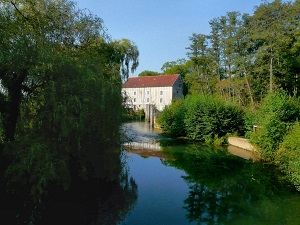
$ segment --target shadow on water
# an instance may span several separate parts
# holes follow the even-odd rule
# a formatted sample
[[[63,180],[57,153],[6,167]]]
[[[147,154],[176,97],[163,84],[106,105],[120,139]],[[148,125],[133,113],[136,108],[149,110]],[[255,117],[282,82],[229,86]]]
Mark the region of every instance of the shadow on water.
[[[126,155],[121,148],[104,148],[100,145],[95,144],[88,142],[82,146],[82,150],[86,152],[85,156],[82,160],[86,162],[76,165],[72,165],[72,170],[63,175],[64,177],[69,176],[70,181],[70,187],[66,190],[64,190],[54,182],[50,183],[47,187],[47,195],[39,202],[35,202],[31,200],[31,195],[25,183],[18,182],[6,189],[9,178],[2,183],[0,196],[1,200],[0,206],[1,224],[32,224],[30,225],[65,224],[80,225],[87,224],[100,225],[105,224],[112,225],[123,219],[132,208],[137,200],[137,186],[133,178],[129,176],[129,169],[126,164]],[[78,167],[86,164],[86,170]],[[79,171],[84,171],[84,174],[78,174]],[[78,164],[78,159],[74,161]]]

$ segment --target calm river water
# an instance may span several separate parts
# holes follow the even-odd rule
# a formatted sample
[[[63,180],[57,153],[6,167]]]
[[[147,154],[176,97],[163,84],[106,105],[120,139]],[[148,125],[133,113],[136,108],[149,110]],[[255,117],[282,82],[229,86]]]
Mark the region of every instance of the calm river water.
[[[123,218],[116,224],[123,225],[153,225],[216,224],[245,225],[250,224],[280,225],[300,224],[300,196],[283,178],[273,167],[262,163],[244,159],[231,154],[225,149],[218,149],[197,143],[179,143],[160,136],[155,130],[151,130],[146,123],[135,122],[123,125],[126,135],[124,147],[127,151],[123,154],[130,177],[137,185],[137,197],[131,208]]]
[[[23,196],[22,192],[5,192],[6,184],[0,185],[0,206],[1,224],[18,225],[51,225],[55,224],[74,225],[183,225],[187,224],[218,225],[300,225],[300,194],[284,180],[282,175],[272,166],[251,160],[251,155],[244,153],[237,149],[217,148],[197,143],[172,140],[164,137],[155,130],[149,129],[148,123],[126,123],[122,127],[125,134],[122,140],[122,148],[107,149],[89,142],[85,147],[89,175],[82,178],[73,175],[69,189],[63,190],[54,185],[47,188],[48,194],[43,201],[34,204]],[[235,155],[243,155],[243,159]],[[78,174],[76,169],[72,174]]]

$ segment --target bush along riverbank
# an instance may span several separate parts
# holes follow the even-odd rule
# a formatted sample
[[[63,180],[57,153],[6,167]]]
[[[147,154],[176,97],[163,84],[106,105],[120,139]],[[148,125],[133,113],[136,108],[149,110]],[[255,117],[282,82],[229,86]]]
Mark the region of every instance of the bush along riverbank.
[[[158,118],[158,122],[163,130],[169,135],[175,137],[185,136],[193,140],[203,141],[210,143],[219,143],[224,141],[227,134],[245,135],[245,113],[243,109],[234,103],[227,102],[218,97],[211,95],[207,96],[203,95],[189,96],[182,100],[176,100],[169,106],[165,108]]]
[[[237,104],[226,101],[216,96],[210,95],[198,95],[188,96],[184,99],[176,100],[169,106],[164,109],[158,118],[158,122],[165,133],[173,137],[184,137],[195,140],[217,145],[226,144],[229,135],[248,137],[250,142],[256,146],[258,152],[264,161],[267,161],[279,167],[286,175],[296,188],[300,191],[300,125],[299,121],[300,115],[300,101],[298,97],[290,96],[283,92],[269,93],[256,108],[242,108]],[[254,131],[252,126],[259,127]]]

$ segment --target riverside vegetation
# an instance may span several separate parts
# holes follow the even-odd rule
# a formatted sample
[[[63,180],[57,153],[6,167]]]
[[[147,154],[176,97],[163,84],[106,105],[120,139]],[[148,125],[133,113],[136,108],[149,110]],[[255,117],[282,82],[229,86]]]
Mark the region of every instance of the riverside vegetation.
[[[138,47],[128,39],[112,40],[108,34],[102,20],[88,11],[79,9],[74,1],[66,0],[26,0],[14,1],[0,0],[0,81],[0,180],[1,210],[16,209],[15,215],[2,220],[13,222],[17,217],[20,223],[33,223],[38,219],[34,213],[46,203],[41,204],[48,194],[58,196],[65,191],[72,190],[60,196],[69,196],[72,191],[79,196],[81,191],[97,190],[97,196],[90,198],[89,202],[110,196],[113,190],[115,196],[119,196],[124,208],[131,203],[128,196],[135,196],[134,184],[127,179],[126,172],[122,176],[123,166],[119,154],[105,153],[108,147],[116,145],[119,141],[118,134],[121,121],[122,102],[121,89],[122,81],[127,79],[129,72],[135,70],[138,65]],[[25,212],[24,207],[32,204],[39,204],[32,207],[33,211]],[[76,214],[71,216],[77,224]],[[81,224],[87,224],[92,221],[81,221]],[[50,223],[46,218],[43,224]],[[11,211],[4,216],[9,217]],[[85,215],[83,210],[79,215]],[[108,211],[113,214],[114,209]],[[126,189],[129,195],[125,196]],[[113,185],[114,189],[109,188]]]
[[[299,18],[300,6],[300,0],[288,2],[277,0],[271,2],[264,2],[256,8],[252,16],[233,11],[210,21],[211,31],[209,35],[194,33],[190,38],[191,44],[187,48],[188,60],[182,59],[164,64],[161,70],[165,73],[180,73],[183,77],[185,96],[184,100],[176,100],[161,113],[158,120],[164,131],[168,134],[175,137],[185,137],[195,140],[218,144],[225,143],[228,135],[246,136],[256,146],[263,160],[277,165],[286,175],[298,190],[300,190],[300,149],[299,145],[300,135],[300,126],[299,122],[300,112],[300,82],[299,78],[300,64],[300,22]],[[253,125],[258,126],[257,132],[253,131]]]
[[[210,95],[206,96],[202,95],[187,96],[184,100],[176,100],[159,115],[158,121],[165,132],[174,137],[187,137],[193,140],[204,141],[210,144],[225,144],[229,135],[242,135],[248,137],[252,143],[256,146],[263,160],[273,163],[279,167],[288,177],[298,190],[300,190],[300,150],[299,145],[300,135],[299,131],[300,127],[299,121],[300,115],[300,101],[299,97],[289,95],[283,92],[279,92],[266,95],[262,102],[258,105],[256,110],[249,108],[244,108],[235,103],[226,101],[217,96]],[[258,125],[258,129],[253,132],[253,125]]]
[[[119,125],[122,119],[122,104],[121,89],[122,81],[127,78],[130,70],[134,71],[138,65],[138,47],[128,39],[112,40],[108,34],[101,18],[79,9],[72,0],[24,0],[16,1],[0,0],[0,133],[0,189],[2,206],[9,203],[14,206],[30,205],[31,201],[42,202],[46,195],[58,191],[69,190],[77,186],[81,187],[88,192],[89,188],[106,187],[105,191],[98,194],[103,198],[111,195],[111,186],[117,191],[125,211],[130,208],[136,197],[136,187],[133,180],[129,180],[118,154],[104,154],[107,147],[118,142]],[[247,136],[257,146],[263,157],[279,166],[289,177],[296,187],[300,190],[299,115],[299,100],[300,40],[299,23],[300,1],[284,2],[277,0],[270,3],[264,2],[255,9],[253,16],[232,12],[210,21],[211,33],[207,35],[194,33],[190,38],[191,44],[187,49],[188,60],[182,59],[172,62],[166,62],[161,69],[164,74],[180,73],[183,77],[185,99],[176,101],[163,112],[159,120],[166,132],[175,136],[185,136],[197,140],[222,143],[227,133],[234,133]],[[258,132],[252,133],[252,125],[259,125]],[[86,186],[82,185],[91,177],[93,182]],[[22,221],[22,215],[17,211],[18,219]],[[69,218],[77,219],[74,213]],[[100,199],[98,195],[90,199]],[[80,224],[87,224],[86,220]],[[146,73],[156,74],[150,71]]]

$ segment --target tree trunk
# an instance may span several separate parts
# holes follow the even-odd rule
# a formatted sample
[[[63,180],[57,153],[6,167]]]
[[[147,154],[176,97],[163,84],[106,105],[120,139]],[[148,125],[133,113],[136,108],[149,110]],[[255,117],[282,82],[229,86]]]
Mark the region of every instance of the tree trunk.
[[[3,114],[2,112],[3,118],[2,117],[3,121],[4,135],[4,140],[7,141],[12,141],[14,140],[16,125],[17,125],[17,121],[19,114],[19,109],[20,105],[21,95],[20,93],[15,93],[12,100],[5,105],[7,105],[6,109],[7,108]]]
[[[271,49],[270,67],[270,93],[274,92],[273,91],[273,54]]]
[[[27,74],[27,71],[22,71],[19,76],[12,78],[11,83],[8,87],[8,99],[5,104],[5,106],[2,112],[2,120],[4,131],[4,140],[7,141],[13,141],[15,137],[15,133],[18,117],[19,117],[20,107],[22,96],[22,84]]]
[[[251,103],[254,108],[254,101],[251,89],[250,83],[247,77],[247,75],[245,75],[245,79],[246,81],[247,87],[251,102]]]
[[[298,95],[298,84],[297,86],[298,82],[298,74],[296,74],[295,77],[294,88],[294,92],[297,97]]]

